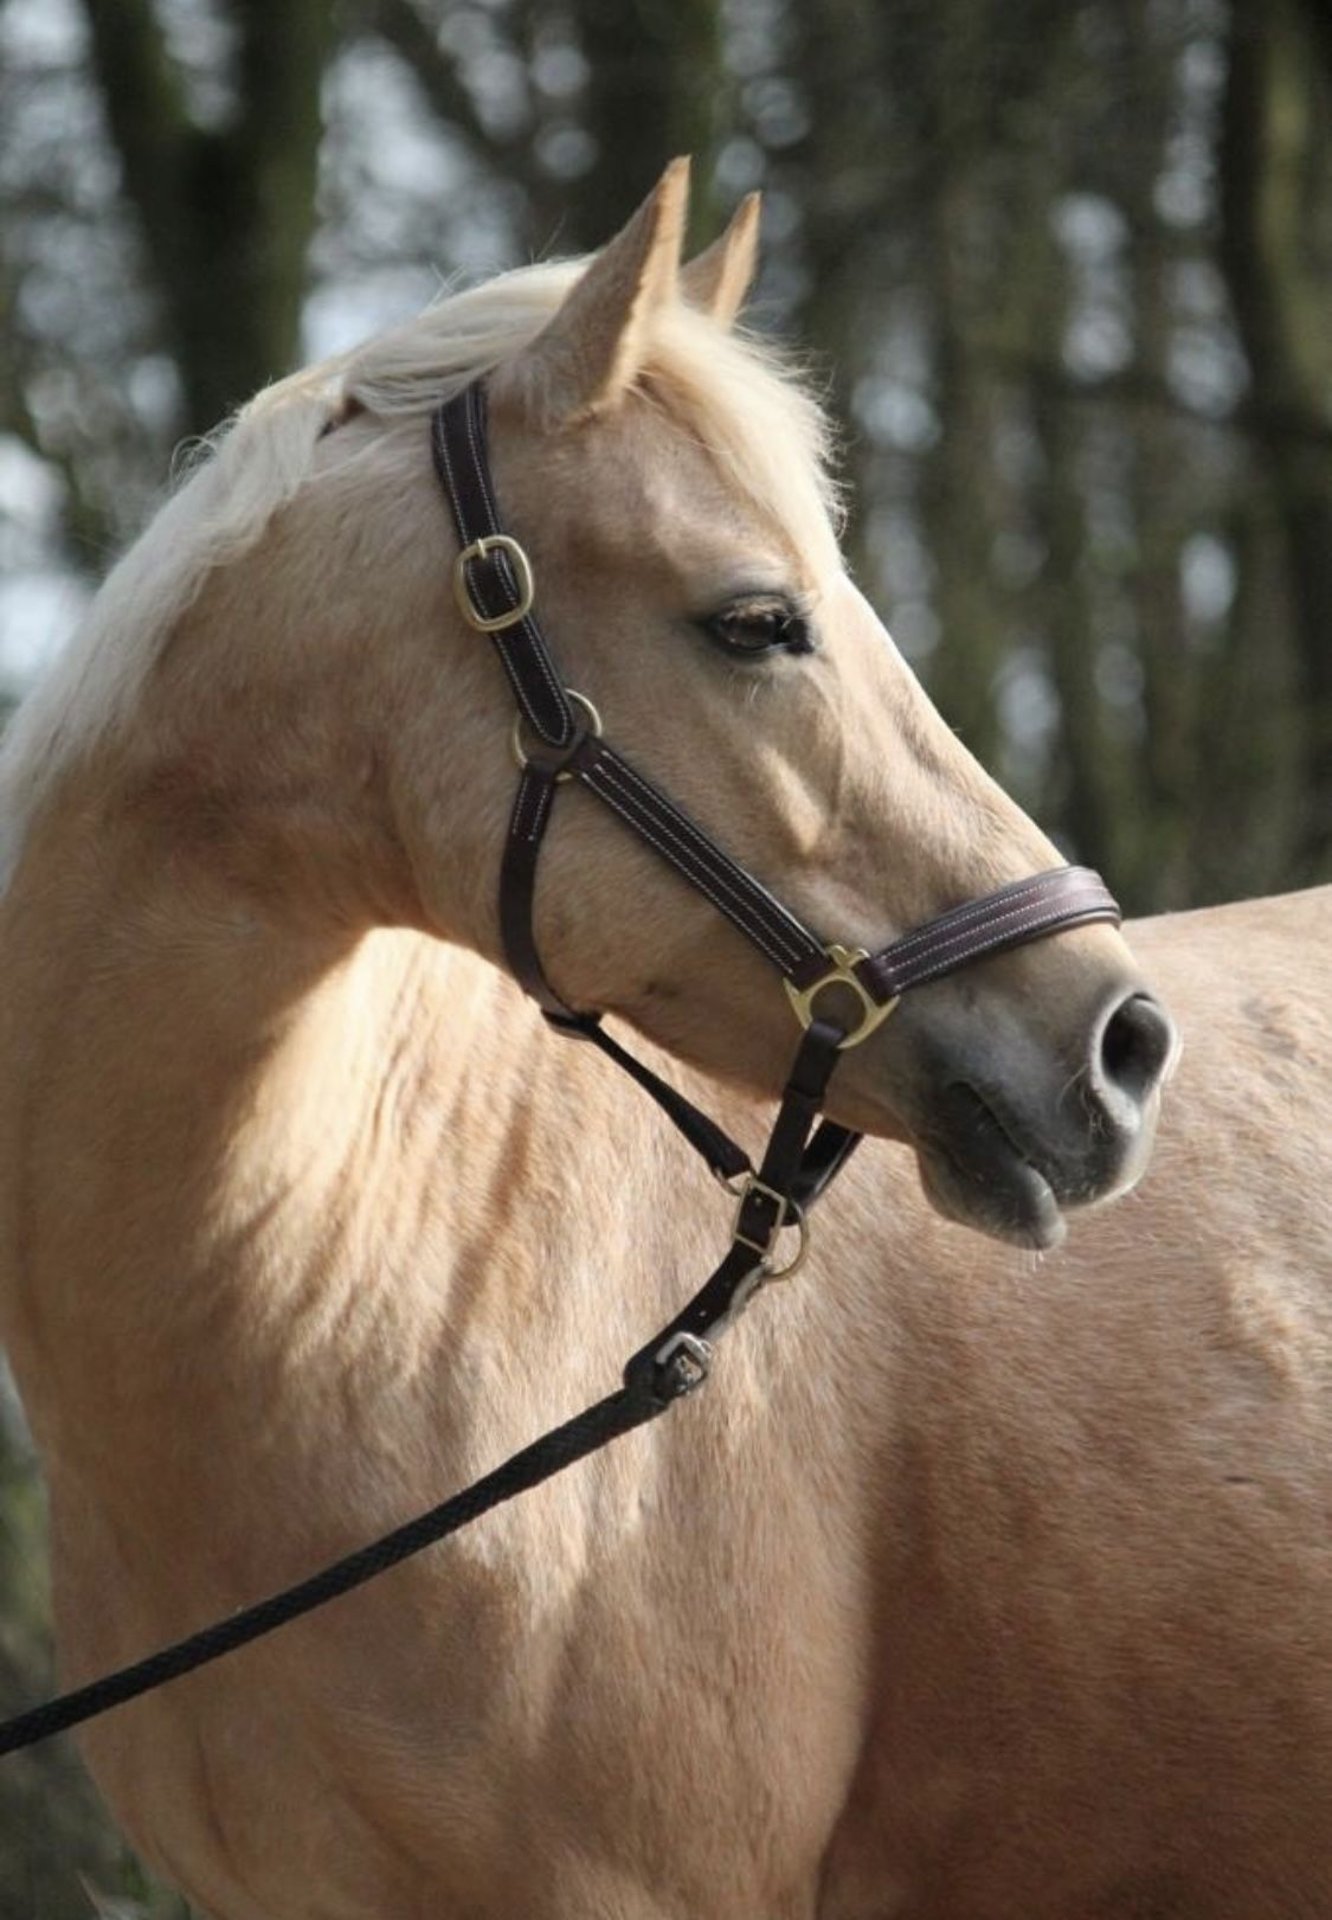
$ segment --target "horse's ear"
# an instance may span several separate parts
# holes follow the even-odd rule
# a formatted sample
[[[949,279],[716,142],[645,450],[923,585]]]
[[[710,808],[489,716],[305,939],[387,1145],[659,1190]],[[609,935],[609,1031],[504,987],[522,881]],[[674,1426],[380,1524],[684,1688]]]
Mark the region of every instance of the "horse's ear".
[[[688,302],[708,312],[725,328],[733,324],[749,292],[757,270],[761,195],[753,191],[741,201],[724,233],[681,269],[681,289]]]
[[[538,404],[549,420],[565,419],[602,410],[624,395],[643,363],[652,310],[678,297],[679,263],[687,210],[689,159],[679,157],[668,166],[656,187],[622,231],[595,256],[554,317],[522,358]]]

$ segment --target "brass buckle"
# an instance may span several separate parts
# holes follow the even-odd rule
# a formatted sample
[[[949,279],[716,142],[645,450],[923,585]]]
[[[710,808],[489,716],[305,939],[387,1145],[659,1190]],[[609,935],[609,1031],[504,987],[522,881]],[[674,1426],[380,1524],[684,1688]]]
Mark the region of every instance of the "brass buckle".
[[[581,709],[586,718],[587,725],[584,731],[599,739],[602,734],[602,721],[598,710],[586,696],[571,688],[564,688],[565,697]],[[515,717],[511,733],[511,746],[514,757],[520,769],[526,769],[530,758],[524,751],[522,736],[523,716],[520,711]],[[556,783],[566,782],[574,778],[573,772],[562,771],[555,774]],[[574,744],[585,735],[578,734]],[[565,751],[572,752],[572,746]]]
[[[804,1213],[794,1201],[765,1184],[754,1174],[749,1174],[737,1189],[738,1200],[732,1237],[733,1243],[747,1247],[760,1255],[766,1278],[783,1279],[795,1273],[807,1257],[809,1246],[809,1229]],[[748,1197],[755,1191],[776,1203],[777,1214],[765,1241],[758,1241],[740,1232],[740,1220]],[[789,1227],[794,1227],[799,1235],[795,1255],[785,1266],[777,1267],[772,1264],[772,1252],[780,1233]]]
[[[462,550],[455,560],[453,578],[455,597],[465,620],[475,629],[482,632],[495,632],[516,624],[526,616],[534,602],[534,577],[529,559],[518,542],[504,533],[480,537]],[[470,561],[483,559],[493,551],[502,551],[508,558],[514,570],[519,598],[516,606],[496,616],[487,616],[479,611],[471,595],[466,570]]]
[[[898,1006],[900,994],[881,1004],[872,998],[855,972],[856,965],[869,958],[867,950],[848,948],[838,943],[832,943],[825,949],[832,964],[830,970],[806,988],[797,987],[788,977],[783,983],[800,1025],[807,1030],[814,1018],[813,1005],[818,995],[831,986],[847,987],[859,1000],[862,1011],[860,1024],[844,1035],[837,1045],[841,1051],[858,1045],[877,1029]]]

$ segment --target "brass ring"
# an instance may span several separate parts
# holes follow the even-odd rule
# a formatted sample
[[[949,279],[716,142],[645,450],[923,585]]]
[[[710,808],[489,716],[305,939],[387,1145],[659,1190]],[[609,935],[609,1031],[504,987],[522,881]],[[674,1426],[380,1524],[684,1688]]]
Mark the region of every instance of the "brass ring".
[[[859,1024],[846,1034],[837,1045],[841,1051],[860,1044],[888,1018],[900,1001],[900,994],[881,1004],[873,999],[855,972],[855,968],[869,956],[865,949],[850,949],[833,942],[826,950],[832,964],[829,970],[807,987],[797,988],[788,977],[783,983],[801,1027],[807,1029],[814,1018],[813,1004],[818,995],[828,988],[836,986],[847,988],[859,1000],[861,1012]]]
[[[771,1265],[771,1254],[764,1260],[765,1278],[769,1281],[783,1280],[794,1274],[805,1262],[809,1249],[809,1227],[803,1210],[792,1201],[789,1211],[789,1217],[782,1222],[779,1231],[794,1227],[798,1237],[796,1249],[791,1259],[782,1267]]]
[[[597,738],[601,738],[603,727],[599,712],[588,698],[572,688],[565,688],[564,692],[567,699],[581,709],[586,718],[587,725],[585,731]],[[522,770],[527,768],[530,756],[523,751],[522,732],[524,716],[520,711],[515,717],[511,734],[511,748],[517,764]],[[571,772],[561,771],[555,777],[558,782],[570,781],[574,776]]]

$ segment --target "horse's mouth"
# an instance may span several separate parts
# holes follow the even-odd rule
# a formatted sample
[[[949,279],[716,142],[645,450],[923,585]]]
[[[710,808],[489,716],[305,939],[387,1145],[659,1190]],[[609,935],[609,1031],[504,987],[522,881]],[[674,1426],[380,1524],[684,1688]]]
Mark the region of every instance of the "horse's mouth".
[[[1092,1198],[1085,1188],[1073,1189],[1066,1173],[1061,1178],[1048,1153],[1037,1154],[1017,1140],[986,1099],[970,1086],[958,1083],[945,1090],[943,1110],[929,1134],[916,1142],[922,1185],[930,1201],[945,1217],[1004,1241],[1030,1249],[1049,1250],[1065,1238],[1064,1203]]]

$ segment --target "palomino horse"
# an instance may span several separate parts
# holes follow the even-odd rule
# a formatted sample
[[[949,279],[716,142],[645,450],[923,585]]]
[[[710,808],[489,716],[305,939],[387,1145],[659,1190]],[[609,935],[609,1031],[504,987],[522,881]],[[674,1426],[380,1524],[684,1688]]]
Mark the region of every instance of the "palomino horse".
[[[1051,863],[1052,852],[935,717],[837,561],[813,408],[728,322],[750,277],[752,208],[715,251],[677,272],[685,180],[677,165],[624,233],[587,266],[516,273],[258,401],[107,583],[82,640],[17,723],[3,762],[10,873],[0,914],[3,1329],[49,1475],[58,1635],[67,1678],[84,1679],[260,1596],[425,1506],[599,1393],[714,1261],[726,1214],[681,1144],[598,1055],[553,1036],[500,970],[494,875],[514,781],[504,674],[450,597],[451,530],[431,471],[425,424],[443,396],[488,373],[500,498],[529,549],[559,657],[643,766],[807,920],[870,944]],[[434,1552],[274,1636],[93,1725],[84,1748],[111,1806],[145,1856],[218,1920],[795,1920],[1040,1920],[1322,1914],[1332,1910],[1326,1399],[1329,1323],[1318,1276],[1332,1223],[1314,1147],[1331,1118],[1326,895],[1148,928],[1142,946],[1192,1032],[1154,1181],[1062,1238],[1065,1212],[1130,1188],[1143,1170],[1170,1038],[1116,932],[1086,926],[921,987],[837,1072],[829,1111],[892,1144],[869,1143],[824,1205],[805,1272],[758,1297],[701,1395]],[[753,1139],[795,1041],[787,998],[736,931],[576,786],[561,797],[536,896],[541,959],[566,999],[611,1010],[647,1035],[653,1061]]]

